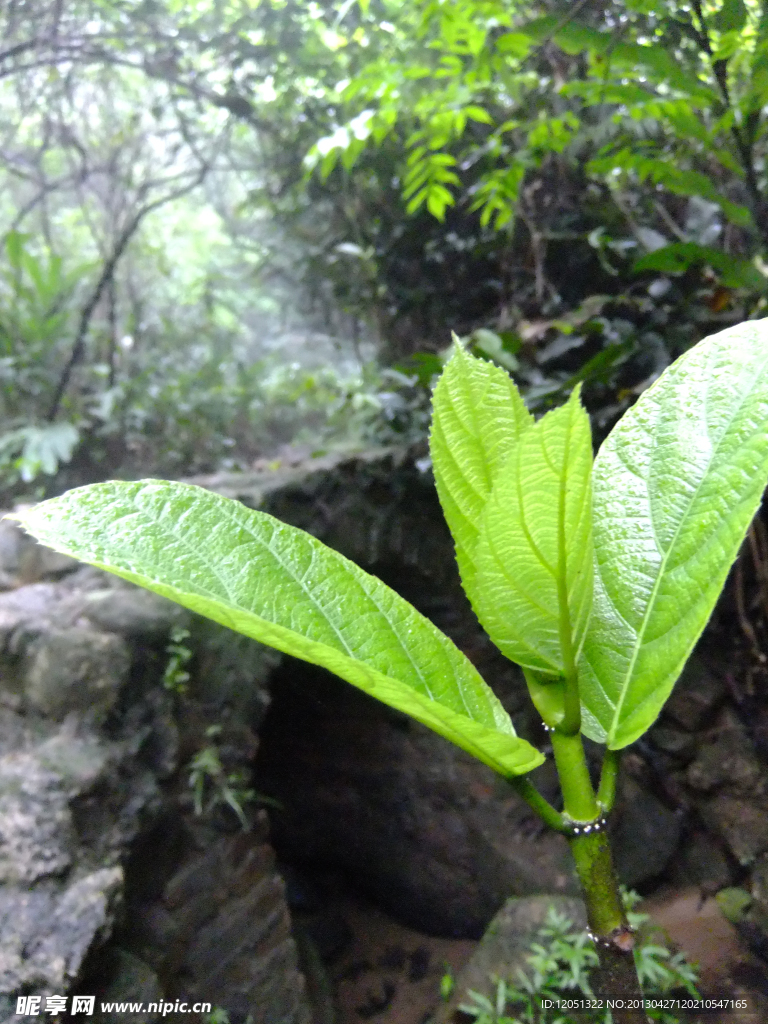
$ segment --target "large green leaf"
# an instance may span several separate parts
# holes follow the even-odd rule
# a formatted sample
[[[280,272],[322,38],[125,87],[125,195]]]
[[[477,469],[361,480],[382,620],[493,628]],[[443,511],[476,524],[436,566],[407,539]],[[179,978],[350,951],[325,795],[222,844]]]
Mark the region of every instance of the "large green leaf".
[[[523,774],[544,761],[541,754],[515,734],[507,713],[468,660],[447,637],[390,588],[308,534],[236,502],[191,485],[149,480],[136,482],[111,482],[79,488],[43,503],[16,517],[30,533],[52,548],[108,570],[263,643],[326,668],[390,706],[408,714],[471,753],[503,775]]]
[[[474,590],[475,568],[475,550],[479,537],[481,517],[497,474],[506,461],[520,435],[534,423],[509,375],[498,367],[469,355],[457,340],[453,353],[434,391],[430,447],[439,498],[456,546],[457,560],[464,588],[470,596]]]
[[[708,619],[751,520],[760,503],[768,474],[768,320],[743,323],[706,339],[678,359],[620,420],[599,451],[594,470],[595,595],[592,617],[582,656],[579,675],[583,709],[583,732],[617,750],[627,745],[648,729],[660,711]]]
[[[475,552],[476,584],[469,596],[482,624],[502,653],[523,667],[550,677],[573,673],[589,619],[592,596],[591,486],[592,446],[589,420],[580,402],[578,387],[565,406],[548,413],[522,434],[497,477],[482,518],[480,538]]]

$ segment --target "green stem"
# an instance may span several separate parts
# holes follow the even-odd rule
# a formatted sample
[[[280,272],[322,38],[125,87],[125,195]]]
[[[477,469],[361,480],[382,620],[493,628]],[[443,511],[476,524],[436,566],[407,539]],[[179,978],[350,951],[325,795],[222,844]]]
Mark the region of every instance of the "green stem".
[[[621,756],[620,751],[611,750],[607,749],[604,756],[602,767],[597,799],[603,815],[608,814],[612,809],[615,800],[617,781]]]
[[[550,734],[564,802],[564,816],[571,824],[569,843],[583,891],[590,933],[597,947],[601,964],[594,978],[596,994],[604,998],[622,999],[637,1006],[641,993],[633,956],[634,938],[626,917],[613,865],[609,841],[604,829],[603,806],[602,798],[612,803],[619,758],[612,752],[607,752],[601,783],[601,800],[596,797],[590,778],[581,735],[565,735],[556,727]],[[614,1024],[638,1024],[646,1019],[644,1012],[627,1008],[613,1010]]]
[[[557,727],[550,732],[555,761],[560,781],[565,815],[575,822],[590,822],[598,818],[600,812],[589,775],[582,739],[579,734],[571,735],[563,734]]]
[[[595,994],[603,999],[624,1000],[629,1006],[612,1010],[614,1024],[638,1024],[647,1020],[645,1013],[637,1007],[642,996],[633,954],[634,935],[627,921],[612,861],[609,839],[601,826],[596,829],[589,826],[579,828],[579,834],[574,834],[569,841],[585,898],[589,930],[597,949],[600,965],[593,978]]]
[[[570,832],[570,826],[562,814],[555,809],[536,789],[525,776],[514,776],[507,779],[517,792],[545,822],[550,828],[562,833]]]

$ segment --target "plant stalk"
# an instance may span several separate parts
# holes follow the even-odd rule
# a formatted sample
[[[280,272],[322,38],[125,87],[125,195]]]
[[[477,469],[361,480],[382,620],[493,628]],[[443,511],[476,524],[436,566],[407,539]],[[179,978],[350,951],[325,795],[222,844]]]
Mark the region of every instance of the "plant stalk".
[[[647,1018],[642,1008],[642,996],[634,959],[634,934],[627,921],[613,865],[609,841],[603,828],[586,832],[587,825],[568,840],[583,890],[587,910],[588,926],[599,956],[600,965],[594,976],[595,995],[604,999],[624,1001],[625,1006],[612,1008],[614,1024],[645,1024]]]
[[[625,1006],[612,1008],[614,1024],[642,1024],[648,1019],[642,1009],[642,996],[633,955],[634,935],[628,923],[613,865],[609,841],[605,831],[604,806],[612,802],[619,759],[611,752],[604,764],[600,800],[596,797],[590,778],[581,735],[564,735],[555,728],[551,734],[554,755],[564,801],[564,817],[571,825],[568,839],[585,900],[589,932],[596,946],[600,962],[593,981],[596,995],[605,999],[623,1000]]]

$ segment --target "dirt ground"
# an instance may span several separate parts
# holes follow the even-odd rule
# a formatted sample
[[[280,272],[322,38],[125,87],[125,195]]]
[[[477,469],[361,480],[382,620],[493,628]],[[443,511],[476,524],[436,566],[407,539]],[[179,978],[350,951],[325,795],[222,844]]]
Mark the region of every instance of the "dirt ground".
[[[403,926],[360,896],[343,896],[337,908],[350,927],[353,938],[330,972],[336,1007],[335,1024],[424,1024],[440,999],[440,981],[448,969],[455,976],[471,956],[476,942],[429,937]],[[648,900],[638,909],[650,914],[654,922],[664,929],[672,943],[700,965],[703,991],[747,994],[753,1006],[759,1001],[759,1011],[734,1015],[710,1013],[703,1018],[704,1024],[764,1024],[768,1019],[768,1000],[759,990],[768,990],[768,967],[750,955],[734,927],[724,919],[713,898],[702,900],[698,889],[681,892],[663,892]]]

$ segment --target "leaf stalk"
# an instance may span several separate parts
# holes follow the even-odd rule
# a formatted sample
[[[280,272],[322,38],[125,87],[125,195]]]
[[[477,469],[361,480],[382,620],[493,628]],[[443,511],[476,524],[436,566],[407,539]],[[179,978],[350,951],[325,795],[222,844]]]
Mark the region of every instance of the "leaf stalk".
[[[543,820],[551,828],[563,834],[569,834],[571,826],[563,814],[558,811],[545,799],[525,776],[509,776],[508,781],[516,791]]]
[[[615,801],[617,781],[621,758],[621,751],[606,749],[603,760],[597,798],[602,814],[608,814],[612,809]]]
[[[550,732],[554,756],[561,787],[565,816],[572,821],[579,823],[589,823],[595,821],[600,815],[600,808],[597,802],[588,769],[582,740],[580,734],[570,735],[563,732],[559,726]]]

